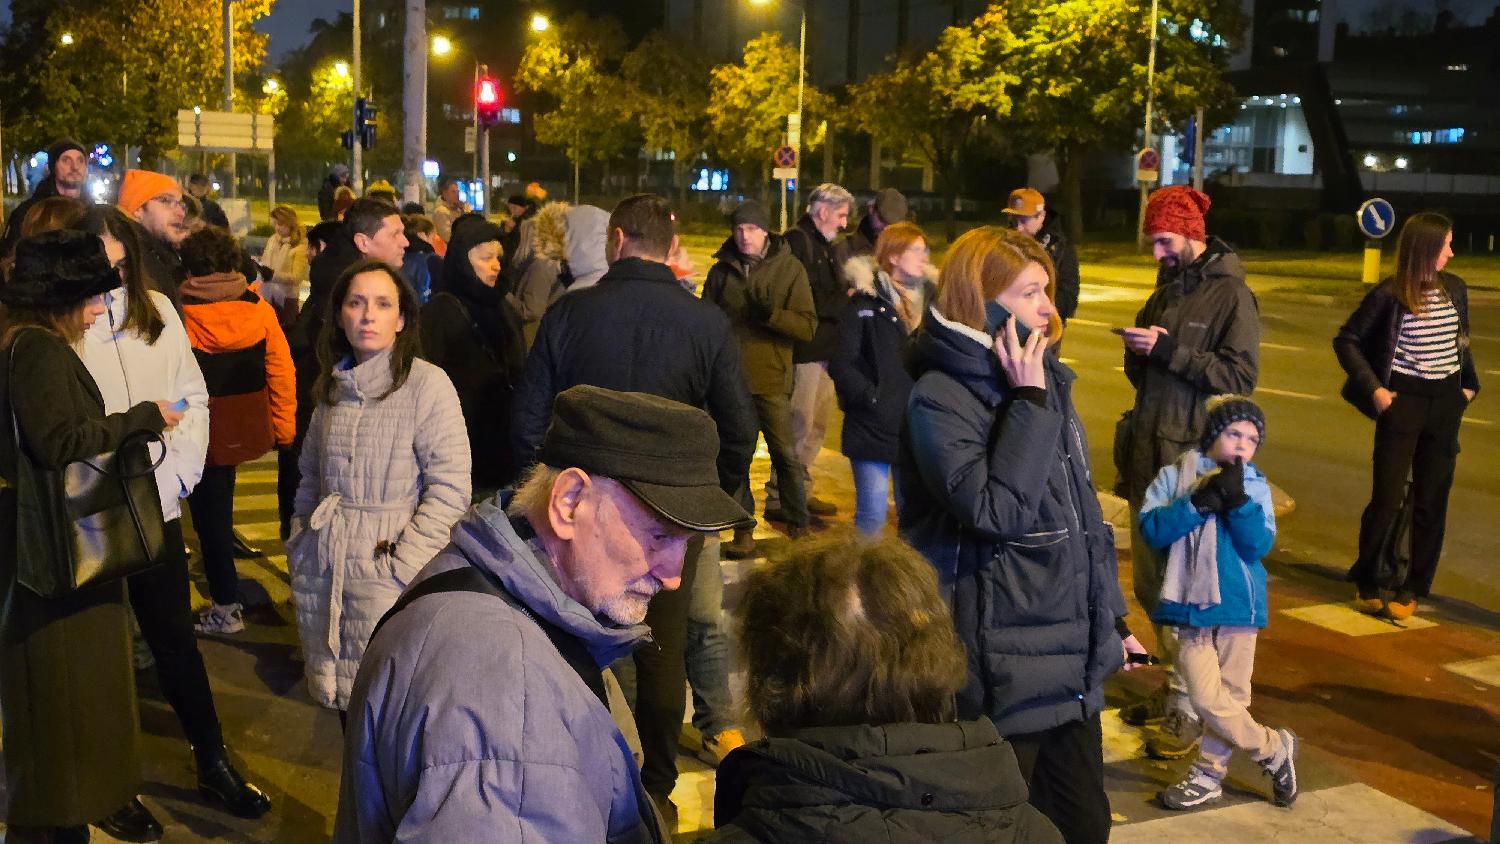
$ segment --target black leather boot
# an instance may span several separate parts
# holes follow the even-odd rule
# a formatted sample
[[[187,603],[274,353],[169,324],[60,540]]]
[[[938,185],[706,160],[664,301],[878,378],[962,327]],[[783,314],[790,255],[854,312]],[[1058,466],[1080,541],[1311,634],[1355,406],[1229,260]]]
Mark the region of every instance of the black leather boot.
[[[133,798],[127,804],[105,819],[98,821],[96,825],[108,835],[119,840],[129,842],[154,842],[160,840],[163,834],[162,826],[142,802],[137,798]],[[88,841],[86,829],[83,838],[70,838],[61,831],[54,835],[54,841]]]
[[[198,786],[200,795],[210,804],[240,818],[259,819],[271,809],[271,803],[263,791],[243,778],[230,762],[227,751],[221,748],[210,760],[199,759]]]

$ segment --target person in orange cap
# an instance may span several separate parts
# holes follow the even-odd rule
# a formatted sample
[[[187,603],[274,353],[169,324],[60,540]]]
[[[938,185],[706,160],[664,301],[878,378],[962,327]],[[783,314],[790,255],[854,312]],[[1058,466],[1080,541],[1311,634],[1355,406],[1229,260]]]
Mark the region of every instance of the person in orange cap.
[[[1076,252],[1062,231],[1055,214],[1049,215],[1043,195],[1033,188],[1023,187],[1010,192],[1004,212],[1010,226],[1036,239],[1052,259],[1056,275],[1054,300],[1059,313],[1065,324],[1076,312],[1080,294],[1080,272]]]
[[[122,211],[141,226],[143,270],[152,288],[168,296],[181,313],[178,287],[186,278],[176,249],[188,234],[182,186],[172,177],[158,172],[132,169],[127,170],[121,182],[117,204]]]

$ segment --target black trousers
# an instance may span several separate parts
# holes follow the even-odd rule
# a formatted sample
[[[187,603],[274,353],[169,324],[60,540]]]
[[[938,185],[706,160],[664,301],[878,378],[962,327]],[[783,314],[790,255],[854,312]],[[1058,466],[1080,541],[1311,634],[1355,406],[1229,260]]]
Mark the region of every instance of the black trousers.
[[[1411,569],[1404,588],[1419,597],[1427,596],[1435,576],[1444,538],[1447,506],[1459,449],[1458,432],[1467,403],[1457,373],[1439,382],[1392,374],[1390,389],[1397,394],[1391,406],[1377,418],[1373,455],[1373,477],[1371,499],[1362,516],[1359,540],[1359,556],[1350,578],[1365,591],[1373,591],[1374,572],[1383,539],[1401,509],[1406,481],[1411,477],[1413,500]]]
[[[201,550],[203,565],[213,602],[221,606],[239,602],[239,582],[234,557],[233,513],[236,466],[207,466],[199,483],[187,498]]]
[[[644,788],[655,799],[665,799],[674,788],[677,780],[676,756],[686,707],[685,647],[691,593],[697,565],[684,565],[681,585],[676,590],[659,592],[649,604],[645,622],[651,629],[652,639],[615,664],[617,676],[632,706],[644,757],[641,774]],[[688,542],[685,558],[690,561],[701,555],[704,539],[699,535]]]
[[[1104,786],[1104,769],[1102,749],[1102,730],[1099,714],[1090,718],[1065,724],[1040,732],[1007,736],[1017,756],[1020,769],[1030,788],[1029,802],[1057,826],[1067,844],[1104,844],[1108,841],[1111,824],[1111,814]]]
[[[277,452],[278,476],[277,482],[278,510],[280,522],[280,534],[283,542],[289,537],[291,520],[294,510],[296,493],[301,477],[299,464],[300,450],[300,441],[289,447],[278,447]]]
[[[142,632],[155,660],[160,689],[179,720],[200,761],[217,757],[223,745],[222,731],[194,630],[189,593],[189,579],[180,518],[165,523],[166,559],[155,568],[127,578],[129,600]]]

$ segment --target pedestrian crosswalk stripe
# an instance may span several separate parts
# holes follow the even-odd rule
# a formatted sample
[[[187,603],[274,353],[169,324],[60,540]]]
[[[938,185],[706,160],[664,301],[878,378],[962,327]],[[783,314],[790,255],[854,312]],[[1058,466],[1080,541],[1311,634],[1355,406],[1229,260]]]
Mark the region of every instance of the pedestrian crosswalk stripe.
[[[1447,670],[1472,680],[1492,686],[1500,687],[1500,654],[1492,656],[1447,664],[1442,666]]]
[[[253,542],[260,542],[275,541],[280,539],[280,521],[269,521],[267,522],[255,522],[243,524],[237,524],[235,527],[244,538]]]
[[[1473,840],[1463,829],[1360,782],[1303,793],[1290,811],[1260,800],[1219,808],[1188,812],[1175,816],[1113,826],[1110,836],[1111,844],[1159,844],[1164,841],[1211,841],[1217,844],[1248,844],[1274,840],[1307,842],[1315,841],[1321,844],[1367,844],[1374,841],[1419,844]]]
[[[677,806],[679,818],[675,833],[685,833],[712,829],[715,787],[715,772],[711,770],[681,772],[671,795],[671,801]]]
[[[1494,422],[1488,420],[1466,416],[1461,418],[1463,423],[1484,426],[1490,426],[1494,425]]]
[[[278,473],[276,469],[242,469],[236,473],[236,485],[251,484],[275,484],[278,479]]]
[[[1322,396],[1295,391],[1277,389],[1259,386],[1255,388],[1255,393],[1265,393],[1278,396],[1303,399],[1308,400],[1321,400]]]
[[[1144,733],[1142,729],[1125,724],[1120,717],[1120,710],[1116,708],[1107,708],[1101,712],[1100,718],[1103,737],[1103,754],[1105,763],[1109,764],[1142,758],[1144,754]]]
[[[1259,346],[1264,349],[1268,349],[1280,351],[1295,352],[1300,352],[1305,351],[1305,348],[1297,346],[1275,343],[1262,340]]]
[[[1375,617],[1359,611],[1344,603],[1328,603],[1281,610],[1282,614],[1335,632],[1358,637],[1423,629],[1436,626],[1435,622],[1421,616],[1414,616],[1403,621],[1395,622]]]
[[[277,493],[255,493],[247,494],[242,493],[234,495],[234,509],[236,513],[257,510],[277,510],[279,499]]]

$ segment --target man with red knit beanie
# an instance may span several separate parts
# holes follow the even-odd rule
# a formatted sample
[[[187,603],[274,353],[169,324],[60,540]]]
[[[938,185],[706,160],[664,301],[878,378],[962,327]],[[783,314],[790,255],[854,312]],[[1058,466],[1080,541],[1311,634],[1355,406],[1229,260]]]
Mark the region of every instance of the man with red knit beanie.
[[[1146,489],[1158,471],[1195,446],[1202,433],[1205,400],[1223,393],[1250,395],[1257,381],[1260,340],[1257,303],[1245,281],[1245,269],[1238,255],[1223,241],[1206,235],[1204,216],[1210,205],[1209,196],[1185,186],[1172,186],[1153,191],[1148,201],[1142,232],[1160,266],[1155,289],[1136,316],[1134,327],[1123,328],[1124,372],[1136,391],[1134,406],[1117,425],[1115,453],[1120,484],[1132,510],[1131,537],[1134,594],[1149,615],[1154,613],[1159,599],[1164,564],[1141,538],[1139,516]],[[1160,718],[1160,727],[1147,739],[1146,752],[1158,758],[1179,759],[1195,751],[1202,734],[1202,723],[1188,702],[1187,691],[1174,670],[1167,684],[1143,701],[1122,711],[1125,721],[1139,725]],[[1162,662],[1173,663],[1177,648],[1175,628],[1156,628]]]

